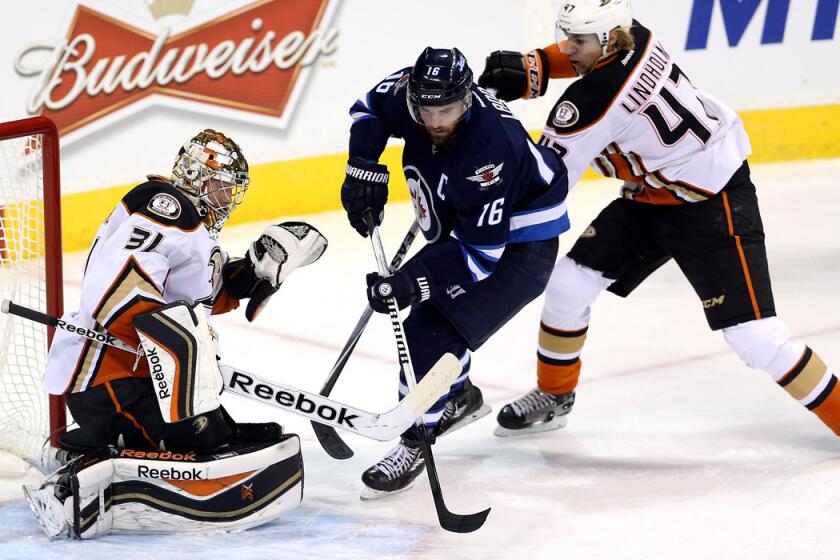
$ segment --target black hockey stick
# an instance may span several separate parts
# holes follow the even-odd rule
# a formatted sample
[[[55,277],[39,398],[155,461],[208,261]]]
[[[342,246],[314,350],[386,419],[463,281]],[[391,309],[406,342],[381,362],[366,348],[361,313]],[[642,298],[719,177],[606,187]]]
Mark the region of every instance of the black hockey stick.
[[[490,512],[490,508],[473,514],[462,515],[451,512],[446,506],[434,461],[431,446],[422,414],[416,422],[419,434],[421,447],[425,461],[430,485],[440,525],[444,530],[460,533],[467,533],[475,531],[483,525]],[[387,300],[389,313],[395,337],[399,361],[403,369],[409,390],[413,390],[417,383],[407,341],[405,337],[397,303],[393,297]],[[388,276],[390,272],[387,267],[384,251],[378,229],[369,213],[364,216],[368,229],[379,272],[383,276]]]
[[[368,304],[332,368],[319,394],[323,396],[329,396],[360,338],[373,312]],[[333,458],[341,460],[348,459],[354,455],[353,450],[346,444],[333,427],[313,421],[312,426],[316,436],[323,449]],[[414,221],[391,262],[390,269],[394,270],[398,268],[407,253],[419,230],[418,222]]]

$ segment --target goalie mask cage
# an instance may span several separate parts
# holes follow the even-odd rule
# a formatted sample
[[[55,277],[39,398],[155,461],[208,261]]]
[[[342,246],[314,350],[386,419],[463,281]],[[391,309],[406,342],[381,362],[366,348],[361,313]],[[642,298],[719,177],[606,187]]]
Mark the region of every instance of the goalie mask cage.
[[[61,315],[63,306],[60,207],[59,135],[53,122],[44,117],[0,123],[0,297],[57,316]],[[52,435],[53,441],[65,424],[65,407],[63,397],[48,396],[42,388],[41,382],[53,329],[10,314],[0,314],[0,451],[21,457],[37,454],[47,437]]]

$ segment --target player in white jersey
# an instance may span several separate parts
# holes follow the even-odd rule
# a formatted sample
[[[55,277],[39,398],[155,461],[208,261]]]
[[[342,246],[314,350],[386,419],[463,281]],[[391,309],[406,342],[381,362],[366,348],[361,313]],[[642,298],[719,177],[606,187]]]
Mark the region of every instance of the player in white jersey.
[[[548,79],[580,77],[567,88],[550,113],[540,143],[559,152],[569,171],[569,185],[574,185],[590,163],[599,174],[624,180],[620,197],[605,207],[568,253],[556,265],[546,292],[538,345],[537,388],[501,409],[496,434],[505,436],[563,427],[573,404],[581,366],[580,356],[589,324],[590,306],[603,289],[625,297],[657,268],[673,257],[693,287],[712,330],[722,330],[727,343],[748,366],[768,372],[784,389],[840,436],[840,394],[836,376],[806,344],[795,340],[775,312],[759,210],[746,158],[752,150],[742,122],[735,112],[709,94],[696,88],[653,33],[632,18],[629,0],[568,0],[562,4],[556,24],[556,44],[524,54],[508,51],[493,52],[478,83],[497,90],[501,99],[532,98],[545,94]]]
[[[58,437],[63,449],[47,456],[63,458],[64,465],[39,488],[25,488],[27,500],[49,536],[91,537],[114,528],[129,531],[201,531],[245,528],[262,524],[299,503],[302,496],[302,462],[298,437],[274,423],[246,424],[236,423],[220,405],[221,376],[217,362],[219,351],[207,316],[238,308],[240,299],[249,299],[245,317],[252,320],[294,267],[315,261],[326,248],[326,241],[315,228],[298,221],[269,226],[251,246],[245,258],[229,260],[215,239],[229,216],[243,200],[250,184],[248,165],[238,145],[225,135],[208,128],[189,140],[179,151],[170,179],[153,175],[122,198],[98,231],[86,260],[79,311],[64,315],[65,322],[109,335],[132,348],[142,347],[145,357],[62,330],[56,330],[43,382],[48,393],[62,395],[78,428]]]

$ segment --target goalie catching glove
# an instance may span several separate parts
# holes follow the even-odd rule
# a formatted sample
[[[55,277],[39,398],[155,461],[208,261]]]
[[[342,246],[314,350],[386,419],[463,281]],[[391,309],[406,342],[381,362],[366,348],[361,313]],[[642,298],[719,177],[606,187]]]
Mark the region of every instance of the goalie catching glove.
[[[245,258],[231,261],[225,265],[223,273],[225,289],[231,297],[238,299],[250,299],[245,312],[248,321],[252,321],[292,271],[299,267],[308,265],[318,260],[325,251],[328,245],[327,239],[314,227],[304,222],[288,221],[267,227],[256,241],[251,244]]]

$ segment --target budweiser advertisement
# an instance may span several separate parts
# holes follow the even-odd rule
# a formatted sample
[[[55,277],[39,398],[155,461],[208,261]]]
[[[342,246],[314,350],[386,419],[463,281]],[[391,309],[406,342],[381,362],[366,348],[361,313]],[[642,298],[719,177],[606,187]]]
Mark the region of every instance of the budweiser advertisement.
[[[73,8],[63,39],[54,44],[40,43],[23,47],[15,57],[15,72],[32,80],[32,89],[27,101],[27,113],[45,115],[55,122],[66,144],[152,106],[167,106],[282,128],[288,124],[314,62],[338,49],[338,29],[329,26],[339,0],[259,0],[251,3],[217,2],[196,3],[192,0],[145,0],[123,3],[122,10],[133,5],[147,11],[141,19],[107,6],[82,1]]]

